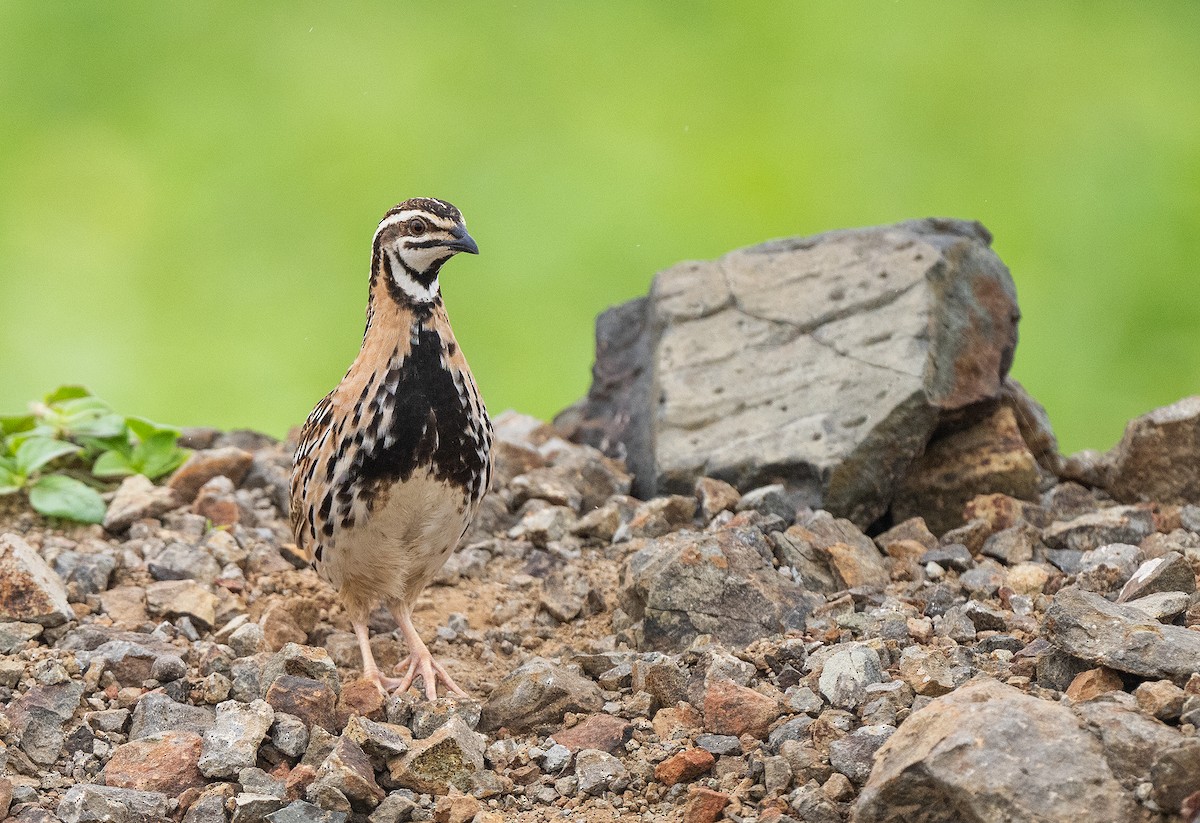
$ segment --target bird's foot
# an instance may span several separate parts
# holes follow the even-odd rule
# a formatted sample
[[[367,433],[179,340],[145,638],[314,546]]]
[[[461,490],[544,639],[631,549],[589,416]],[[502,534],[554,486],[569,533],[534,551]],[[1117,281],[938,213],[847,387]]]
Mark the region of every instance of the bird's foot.
[[[400,684],[399,692],[405,692],[413,682],[416,677],[420,676],[426,698],[430,701],[437,700],[437,685],[439,681],[445,686],[448,693],[461,697],[469,697],[469,694],[458,685],[442,665],[432,657],[428,650],[423,648],[421,653],[411,654],[396,666],[395,672],[404,671],[404,675],[396,681]]]
[[[394,692],[402,692],[406,690],[409,684],[404,682],[402,678],[397,678],[384,676],[378,669],[365,670],[363,674],[363,679],[369,680],[375,683],[385,698]]]

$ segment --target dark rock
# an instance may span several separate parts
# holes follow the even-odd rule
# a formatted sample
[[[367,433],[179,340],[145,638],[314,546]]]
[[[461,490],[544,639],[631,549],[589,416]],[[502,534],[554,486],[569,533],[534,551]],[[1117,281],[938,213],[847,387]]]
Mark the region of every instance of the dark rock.
[[[1037,820],[1071,822],[1083,819],[1121,823],[1135,818],[1136,803],[1113,776],[1100,745],[1065,706],[1028,696],[1009,686],[983,678],[914,712],[879,750],[870,777],[858,799],[854,818],[857,823],[918,820],[934,823],[963,821]],[[1055,764],[1055,768],[1031,769],[1030,764]]]
[[[192,579],[211,585],[220,574],[220,565],[211,554],[183,543],[176,542],[168,545],[148,563],[148,568],[152,576],[157,580],[177,580]]]
[[[1195,574],[1189,562],[1178,552],[1172,551],[1162,556],[1145,561],[1129,579],[1125,584],[1118,597],[1118,602],[1125,602],[1152,594],[1166,592],[1178,592],[1189,594],[1197,590]]]
[[[596,684],[574,672],[542,658],[534,658],[511,673],[496,686],[482,709],[481,725],[485,730],[493,731],[502,727],[518,733],[550,728],[560,723],[567,712],[583,713],[596,711],[603,705],[603,699]]]
[[[866,525],[885,512],[898,479],[923,450],[942,413],[1000,396],[1015,345],[1018,314],[1011,277],[988,247],[991,238],[979,224],[945,220],[927,220],[771,242],[731,253],[712,263],[684,263],[658,274],[649,296],[606,313],[597,323],[597,363],[588,400],[559,418],[577,438],[629,459],[640,496],[690,490],[697,476],[715,476],[744,489],[784,481],[795,497]]]
[[[116,565],[113,558],[109,554],[62,551],[54,559],[54,570],[68,587],[70,595],[74,602],[81,602],[84,597],[106,590]]]
[[[849,734],[830,743],[830,763],[835,770],[844,775],[857,785],[863,785],[870,775],[876,753],[897,729],[890,725],[866,725]]]
[[[191,731],[202,735],[212,727],[215,717],[214,711],[210,708],[185,704],[174,701],[166,695],[158,692],[149,692],[137,701],[134,707],[129,739],[134,740],[161,734],[172,730]]]
[[[1058,592],[1046,613],[1042,628],[1046,638],[1063,651],[1077,658],[1145,678],[1185,680],[1193,673],[1200,670],[1200,634],[1181,627],[1162,624],[1129,605],[1111,603],[1095,593],[1068,587]]]
[[[65,741],[63,727],[74,715],[84,691],[83,684],[75,681],[68,681],[60,683],[35,686],[7,707],[4,712],[20,740],[20,748],[34,762],[41,765],[49,765],[57,760]]]
[[[760,532],[753,529],[730,529],[701,535],[686,533],[675,534],[647,543],[627,560],[620,574],[620,607],[629,620],[640,622],[637,638],[638,648],[673,651],[685,649],[699,634],[708,634],[729,646],[744,646],[754,640],[792,628],[803,628],[805,618],[820,599],[777,573],[768,559],[773,549]]]
[[[1120,506],[1087,513],[1065,522],[1055,522],[1043,531],[1043,538],[1048,546],[1055,548],[1064,548],[1087,552],[1104,545],[1121,543],[1135,545],[1155,531],[1153,516],[1149,510],[1133,506]]]
[[[266,702],[275,710],[297,717],[308,727],[318,725],[331,732],[336,732],[336,719],[335,711],[337,696],[327,684],[308,678],[291,675],[284,675],[275,679],[268,688],[265,697]]]
[[[1110,455],[1107,488],[1114,497],[1125,502],[1152,501],[1162,503],[1200,503],[1200,397],[1188,397],[1169,406],[1157,409],[1128,423],[1122,439]]]
[[[975,565],[974,558],[963,544],[952,543],[947,545],[938,547],[925,552],[920,558],[921,564],[936,563],[943,568],[962,572],[970,569]]]

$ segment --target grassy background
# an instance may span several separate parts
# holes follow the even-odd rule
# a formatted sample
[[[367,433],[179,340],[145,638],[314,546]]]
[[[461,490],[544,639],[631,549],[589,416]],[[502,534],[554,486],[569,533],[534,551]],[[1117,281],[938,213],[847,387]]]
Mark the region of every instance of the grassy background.
[[[257,427],[280,435],[338,380],[360,342],[370,238],[380,214],[399,199],[418,194],[443,197],[461,206],[484,254],[452,262],[442,280],[455,325],[493,411],[511,406],[547,417],[587,390],[595,313],[645,291],[653,272],[684,258],[705,258],[767,238],[937,214],[981,219],[1014,273],[1025,317],[1015,373],[1048,408],[1066,450],[1111,445],[1129,417],[1198,390],[1200,369],[1200,5],[1190,0],[1149,4],[1026,2],[563,4],[557,2],[164,4],[147,2],[50,4],[0,0],[0,411],[12,412],[61,381],[82,381],[123,410],[175,423]]]

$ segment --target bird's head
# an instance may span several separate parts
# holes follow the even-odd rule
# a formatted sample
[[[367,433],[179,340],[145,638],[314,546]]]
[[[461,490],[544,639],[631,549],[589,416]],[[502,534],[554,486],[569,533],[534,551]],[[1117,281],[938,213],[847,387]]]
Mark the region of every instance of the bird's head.
[[[443,264],[460,251],[478,255],[478,246],[467,232],[460,210],[447,202],[431,198],[413,198],[396,205],[385,214],[374,236],[372,259],[372,275],[387,277],[389,290],[416,303],[434,302],[439,296],[438,275]]]

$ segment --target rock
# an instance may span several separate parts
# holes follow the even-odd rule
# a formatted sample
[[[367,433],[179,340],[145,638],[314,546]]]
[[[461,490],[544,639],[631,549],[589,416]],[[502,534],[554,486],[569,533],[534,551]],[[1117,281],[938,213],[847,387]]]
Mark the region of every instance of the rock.
[[[269,823],[346,823],[348,816],[344,811],[326,810],[302,800],[296,800],[279,810],[266,815],[265,820]]]
[[[1184,628],[1160,623],[1128,605],[1111,603],[1095,593],[1068,587],[1058,592],[1046,613],[1042,628],[1044,636],[1059,649],[1080,659],[1145,678],[1186,680],[1193,672],[1200,671],[1200,634]]]
[[[87,595],[93,595],[106,590],[116,565],[114,560],[109,554],[62,551],[54,558],[53,568],[68,589],[68,597],[73,602],[83,602]]]
[[[11,655],[24,648],[25,644],[41,636],[45,630],[41,624],[15,621],[0,623],[0,654]]]
[[[938,547],[938,541],[936,537],[928,528],[924,519],[920,517],[913,517],[899,523],[876,537],[875,541],[879,548],[887,554],[887,548],[890,544],[902,541],[914,541],[927,551],[932,551]]]
[[[982,549],[983,554],[992,557],[1009,566],[1033,560],[1035,549],[1041,547],[1040,531],[1025,522],[996,532],[987,538]]]
[[[243,481],[253,462],[253,454],[242,449],[230,446],[221,448],[194,451],[185,462],[174,473],[168,481],[168,487],[173,490],[180,503],[191,503],[205,484],[216,477],[222,476],[227,477],[235,487]]]
[[[585,577],[577,575],[565,576],[560,572],[551,572],[542,582],[542,592],[539,604],[543,610],[559,622],[569,622],[583,613],[592,593],[591,586]]]
[[[137,630],[150,620],[146,609],[145,590],[142,586],[119,586],[100,593],[101,608],[113,621],[117,628],[129,630]]]
[[[476,729],[480,722],[483,707],[478,701],[462,698],[443,697],[433,701],[422,700],[415,703],[412,708],[412,713],[407,723],[414,737],[421,738],[427,737],[447,722],[453,716],[457,716],[463,720],[469,728]]]
[[[890,582],[890,575],[879,551],[872,540],[864,535],[853,522],[847,519],[835,518],[827,512],[819,511],[808,517],[802,519],[786,533],[794,540],[802,540],[811,544],[821,552],[836,576],[838,589],[865,587],[883,588]]]
[[[1000,397],[1016,341],[1017,311],[1014,288],[1006,268],[989,249],[990,235],[976,222],[927,220],[776,241],[733,252],[711,263],[683,263],[658,274],[649,296],[602,314],[597,323],[597,361],[588,398],[557,421],[572,424],[574,437],[628,458],[640,496],[689,490],[698,476],[718,477],[744,489],[782,481],[794,497],[866,526],[886,511],[898,480],[924,448],[942,413]]]
[[[359,678],[346,683],[337,699],[335,722],[338,728],[343,727],[350,718],[356,715],[382,721],[386,715],[386,707],[385,698],[374,681]]]
[[[588,749],[584,749],[577,753],[575,760],[575,774],[580,792],[589,795],[598,795],[609,791],[620,793],[628,782],[629,773],[620,760],[606,752]]]
[[[297,717],[309,728],[316,724],[331,732],[336,732],[336,717],[335,712],[337,697],[329,686],[319,681],[308,678],[291,675],[284,675],[275,679],[267,689],[265,699],[272,709]]]
[[[427,738],[413,741],[408,752],[389,761],[390,778],[394,784],[420,792],[445,794],[452,785],[462,791],[469,791],[472,775],[484,770],[484,737],[473,731],[459,716],[452,716],[448,722]]]
[[[895,727],[888,725],[867,725],[831,742],[829,751],[830,763],[835,770],[844,775],[857,785],[861,786],[867,781],[872,769],[876,752],[896,731]]]
[[[577,724],[569,728],[556,731],[553,736],[556,742],[564,746],[574,753],[584,749],[596,749],[613,754],[623,750],[625,744],[632,736],[633,726],[625,719],[605,714],[596,714],[587,717]]]
[[[514,478],[509,485],[513,493],[513,507],[519,507],[529,499],[541,499],[555,505],[567,506],[577,512],[587,512],[600,506],[613,495],[624,495],[630,491],[630,478],[619,463],[590,448],[585,447],[565,450],[555,460],[553,466],[534,468]]]
[[[53,763],[58,759],[64,743],[63,727],[73,716],[84,693],[83,683],[68,680],[64,682],[35,686],[5,708],[4,713],[19,738],[20,748],[34,763],[45,766]]]
[[[55,627],[76,618],[74,612],[68,602],[66,590],[60,578],[35,550],[16,534],[7,533],[0,535],[0,620],[36,623],[45,627]]]
[[[715,763],[715,759],[710,752],[702,748],[689,748],[662,761],[655,767],[654,774],[655,779],[667,786],[671,786],[681,782],[688,782],[709,771]]]
[[[483,707],[481,722],[483,730],[493,731],[503,727],[517,733],[549,728],[560,723],[567,712],[585,713],[599,710],[604,702],[596,683],[542,658],[533,658],[504,678],[494,689]]]
[[[259,746],[265,737],[273,721],[273,710],[264,700],[256,700],[248,705],[232,701],[223,702],[216,707],[216,718],[214,726],[204,733],[203,752],[199,760],[200,770],[208,777],[234,777],[241,769],[255,765]]]
[[[678,530],[691,524],[695,516],[698,501],[693,496],[683,495],[669,495],[664,497],[656,497],[641,504],[636,508],[628,522],[623,523],[614,534],[613,542],[621,542],[637,538],[656,538]]]
[[[715,823],[731,800],[730,795],[702,786],[693,786],[689,788],[688,799],[683,812],[682,823]]]
[[[273,722],[270,732],[271,742],[281,753],[290,758],[297,758],[304,754],[309,742],[309,736],[308,727],[301,719],[289,714],[276,710],[274,714]]]
[[[153,583],[146,587],[146,603],[151,614],[172,618],[185,616],[209,628],[214,625],[218,598],[204,586],[193,580],[170,580]]]
[[[742,495],[736,506],[736,511],[757,511],[765,517],[778,517],[785,525],[789,525],[795,520],[796,508],[788,499],[784,484],[771,484],[753,489]]]
[[[400,823],[408,820],[416,806],[414,802],[403,794],[393,793],[386,797],[368,818],[368,823]],[[480,823],[478,817],[475,823]]]
[[[1136,545],[1155,531],[1152,514],[1148,510],[1132,506],[1118,506],[1081,515],[1069,521],[1052,523],[1042,534],[1046,544],[1054,548],[1064,548],[1087,552],[1102,546],[1112,544],[1129,544]]]
[[[211,554],[184,543],[175,542],[168,545],[148,563],[148,570],[157,581],[193,579],[210,586],[220,574],[220,565]]]
[[[242,518],[242,509],[234,493],[235,487],[232,481],[225,476],[218,476],[205,483],[200,489],[192,505],[192,510],[216,528],[227,528],[238,524]]]
[[[1120,588],[1135,572],[1143,560],[1143,555],[1139,547],[1126,544],[1108,544],[1083,554],[1079,564],[1079,570],[1076,576],[1076,584],[1081,588],[1089,591],[1108,592]]]
[[[1196,577],[1189,562],[1179,552],[1171,551],[1161,556],[1145,561],[1124,585],[1117,599],[1121,603],[1153,594],[1167,592],[1178,592],[1189,594],[1196,591]]]
[[[872,648],[861,645],[852,645],[835,652],[826,659],[819,680],[819,688],[822,695],[835,707],[849,709],[856,707],[865,698],[867,686],[883,681],[882,665],[878,653]]]
[[[267,687],[282,675],[292,675],[317,680],[325,684],[336,694],[340,692],[341,681],[335,664],[325,649],[301,645],[296,643],[287,643],[263,665],[262,676],[262,683]]]
[[[1179,592],[1159,592],[1127,601],[1126,605],[1136,609],[1157,620],[1165,622],[1187,610],[1191,599],[1189,595]]]
[[[638,621],[638,648],[673,652],[686,648],[699,634],[709,634],[723,644],[739,648],[765,636],[804,627],[805,619],[819,599],[801,586],[778,574],[769,560],[774,550],[759,530],[739,527],[701,535],[683,532],[648,542],[628,559],[620,572],[620,608],[630,621]]]
[[[434,823],[471,823],[482,808],[480,801],[472,795],[467,794],[451,793],[450,795],[438,798],[435,804],[434,815]]]
[[[968,679],[972,673],[966,667],[953,665],[941,650],[913,645],[905,648],[901,655],[899,666],[900,677],[919,695],[935,697],[947,694]]]
[[[770,725],[781,715],[782,709],[776,701],[754,690],[726,680],[718,680],[710,685],[705,692],[704,703],[704,720],[706,730],[718,734],[740,735],[747,734],[757,738],[765,738]]]
[[[1135,819],[1136,804],[1112,775],[1099,741],[1086,732],[1070,710],[1061,705],[1034,698],[995,681],[981,678],[913,713],[878,751],[874,767],[854,809],[856,823],[910,820],[917,816],[924,821],[999,821],[1003,820],[1076,821],[1126,821]],[[1030,769],[1030,764],[1056,764],[1054,769]]]
[[[694,493],[699,505],[699,513],[706,522],[711,520],[722,511],[733,510],[742,496],[735,487],[724,481],[708,477],[701,477],[696,480],[694,488]]]
[[[1122,439],[1109,456],[1110,467],[1106,487],[1113,497],[1125,502],[1152,501],[1163,503],[1200,503],[1200,397],[1188,397],[1168,406],[1157,409],[1128,423]]]
[[[942,533],[963,524],[965,505],[979,494],[998,493],[1025,500],[1038,499],[1040,476],[1037,461],[1025,442],[1012,409],[1000,404],[989,414],[971,422],[968,426],[935,433],[925,451],[901,479],[892,506],[893,516],[900,519],[921,515],[935,532]]]
[[[1113,670],[1103,667],[1099,667],[1084,671],[1075,676],[1071,683],[1065,691],[1067,698],[1076,703],[1092,700],[1102,695],[1123,689],[1123,682],[1118,674]]]
[[[103,523],[104,529],[115,534],[123,532],[136,521],[147,518],[157,518],[179,505],[180,501],[172,489],[155,485],[150,479],[142,475],[134,475],[124,479],[108,506]]]
[[[373,767],[367,755],[357,743],[346,737],[341,737],[318,770],[315,780],[308,789],[309,799],[320,797],[323,789],[334,788],[347,798],[355,809],[360,812],[375,808],[386,795],[376,782]]]
[[[1167,721],[1177,720],[1181,714],[1186,696],[1184,690],[1168,680],[1142,682],[1134,691],[1133,695],[1142,711],[1160,720]]]
[[[57,809],[59,819],[65,823],[160,823],[167,818],[167,797],[162,793],[138,791],[118,787],[77,784],[68,789]]]
[[[1180,741],[1173,747],[1157,754],[1152,766],[1150,775],[1153,788],[1153,797],[1161,808],[1172,811],[1181,809],[1185,800],[1197,791],[1196,775],[1200,773],[1200,738],[1192,737]]]
[[[103,771],[106,785],[141,791],[160,792],[174,798],[189,788],[205,786],[206,778],[197,767],[203,743],[200,735],[191,731],[167,731],[157,735],[147,737],[118,746],[112,753]]]
[[[1075,712],[1100,741],[1103,753],[1114,775],[1127,789],[1134,790],[1141,784],[1149,781],[1151,768],[1157,755],[1175,747],[1182,737],[1178,731],[1141,713],[1131,695],[1120,692],[1114,692],[1102,698],[1081,703],[1075,707]]]
[[[162,734],[171,731],[190,731],[202,735],[213,726],[215,718],[214,711],[210,708],[179,703],[174,701],[166,695],[158,692],[150,692],[141,697],[134,706],[130,732],[130,741]]]

